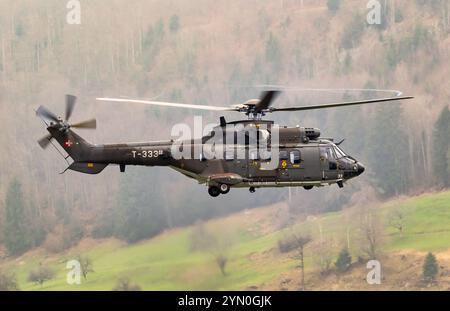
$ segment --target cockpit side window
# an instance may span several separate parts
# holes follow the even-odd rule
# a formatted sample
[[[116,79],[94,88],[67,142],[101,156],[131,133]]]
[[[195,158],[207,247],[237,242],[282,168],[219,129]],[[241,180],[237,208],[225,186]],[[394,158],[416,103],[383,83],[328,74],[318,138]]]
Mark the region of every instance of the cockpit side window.
[[[336,156],[333,149],[329,147],[327,149],[328,159],[336,159]]]

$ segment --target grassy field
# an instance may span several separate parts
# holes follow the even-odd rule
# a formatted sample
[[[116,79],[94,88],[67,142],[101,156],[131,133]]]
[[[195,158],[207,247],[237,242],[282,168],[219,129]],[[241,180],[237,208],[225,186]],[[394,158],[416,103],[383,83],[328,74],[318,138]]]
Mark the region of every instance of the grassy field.
[[[333,251],[337,254],[344,240],[348,240],[350,235],[352,241],[358,238],[358,233],[354,225],[356,218],[351,210],[307,218],[288,228],[279,229],[274,224],[282,211],[286,210],[286,205],[280,204],[274,206],[243,212],[205,223],[205,228],[219,236],[227,237],[228,242],[223,251],[227,258],[226,275],[222,275],[216,263],[212,252],[204,251],[191,251],[191,234],[193,227],[170,230],[152,239],[132,245],[127,245],[117,240],[84,240],[76,247],[61,254],[48,255],[43,249],[37,249],[19,258],[3,261],[0,266],[4,270],[15,271],[21,290],[111,290],[116,284],[118,278],[125,276],[145,290],[207,290],[278,289],[279,279],[287,275],[295,275],[297,262],[292,254],[280,254],[277,248],[277,241],[294,230],[308,232],[314,241],[324,236],[334,237]],[[383,245],[385,256],[403,251],[446,253],[450,248],[450,191],[391,201],[376,206],[377,216],[384,227],[385,241]],[[66,262],[79,255],[88,256],[92,259],[94,270],[81,285],[67,285],[66,280]],[[41,263],[47,265],[55,271],[55,278],[40,286],[27,281],[28,273]],[[389,225],[389,218],[394,210],[400,210],[403,216],[404,227],[403,235]],[[306,264],[308,274],[314,276],[318,268],[314,255],[314,245],[306,251]],[[353,256],[357,255],[356,247],[351,245]]]

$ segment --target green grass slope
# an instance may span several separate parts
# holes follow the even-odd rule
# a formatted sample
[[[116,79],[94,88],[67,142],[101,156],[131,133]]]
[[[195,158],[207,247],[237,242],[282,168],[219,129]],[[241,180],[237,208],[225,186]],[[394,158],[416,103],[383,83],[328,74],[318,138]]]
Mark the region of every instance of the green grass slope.
[[[345,219],[351,219],[348,223],[352,224],[352,216],[346,212],[332,213],[306,219],[289,228],[277,229],[276,223],[281,211],[286,210],[286,206],[280,204],[274,206],[235,214],[225,218],[213,220],[205,224],[205,228],[214,232],[219,236],[228,236],[229,245],[224,252],[228,259],[226,275],[222,275],[215,262],[213,252],[191,250],[191,235],[193,227],[170,230],[152,239],[129,246],[117,240],[85,240],[76,247],[62,254],[49,255],[42,249],[36,250],[16,259],[9,259],[0,263],[0,269],[16,273],[21,290],[112,290],[119,277],[126,277],[146,290],[236,290],[252,288],[267,288],[268,284],[275,283],[283,274],[296,272],[297,262],[292,254],[280,254],[277,248],[277,241],[293,230],[303,230],[312,236],[313,241],[319,239],[319,227],[321,236],[333,236],[339,241],[349,235],[346,231],[353,232],[352,237],[357,234],[356,228],[351,226],[345,230]],[[400,199],[381,204],[376,207],[379,212],[378,216],[385,229],[386,238],[383,247],[385,255],[404,250],[422,252],[444,252],[450,249],[450,192],[443,192],[404,199]],[[91,257],[95,272],[88,275],[81,285],[67,285],[66,280],[66,262],[80,255]],[[27,281],[27,276],[32,269],[37,267],[41,263],[47,265],[56,272],[55,278],[39,286]],[[401,234],[389,226],[389,218],[393,210],[402,210],[405,231]],[[307,251],[306,265],[309,272],[317,271],[313,249]],[[333,252],[337,253],[340,247],[339,243],[335,243]]]

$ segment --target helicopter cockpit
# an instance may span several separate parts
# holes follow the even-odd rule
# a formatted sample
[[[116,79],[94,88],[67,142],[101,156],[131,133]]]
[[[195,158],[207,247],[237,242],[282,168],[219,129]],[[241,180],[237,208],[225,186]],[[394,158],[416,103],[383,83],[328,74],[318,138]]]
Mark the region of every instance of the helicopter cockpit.
[[[330,171],[342,171],[344,179],[349,179],[361,175],[365,171],[365,167],[354,158],[343,151],[341,147],[337,144],[331,141],[322,141],[320,148],[320,159],[323,166],[325,170]]]

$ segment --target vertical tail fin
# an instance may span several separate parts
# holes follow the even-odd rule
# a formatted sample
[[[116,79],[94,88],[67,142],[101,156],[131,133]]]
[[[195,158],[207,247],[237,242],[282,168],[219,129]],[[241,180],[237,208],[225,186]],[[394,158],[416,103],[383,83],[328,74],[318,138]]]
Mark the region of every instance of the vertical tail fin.
[[[89,157],[90,152],[92,148],[92,144],[89,143],[76,133],[69,129],[62,131],[56,128],[49,127],[48,130],[54,139],[57,140],[60,145],[75,162],[81,162],[87,160]]]

